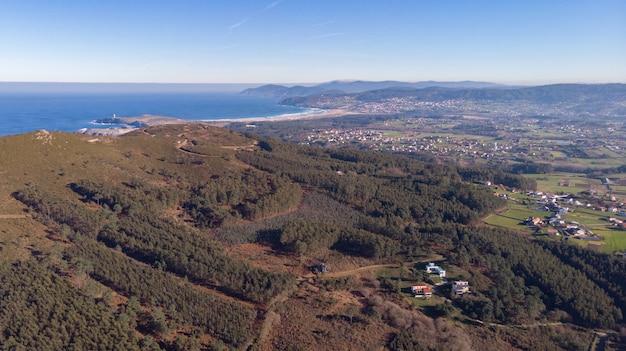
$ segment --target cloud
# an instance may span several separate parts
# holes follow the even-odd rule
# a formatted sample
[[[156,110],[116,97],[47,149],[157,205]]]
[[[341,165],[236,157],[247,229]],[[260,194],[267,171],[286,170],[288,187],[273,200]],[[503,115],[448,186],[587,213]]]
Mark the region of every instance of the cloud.
[[[283,1],[284,0],[279,0],[275,1],[271,3],[264,7],[263,11],[268,10],[274,7],[275,7]]]
[[[239,27],[249,21],[249,19],[263,12],[271,9],[279,5],[283,0],[279,0],[272,2],[267,5],[263,8],[253,13],[246,18],[230,26],[229,27],[229,34],[231,34],[233,30]]]
[[[246,23],[248,20],[249,19],[244,19],[230,26],[229,27],[229,34],[235,29]]]

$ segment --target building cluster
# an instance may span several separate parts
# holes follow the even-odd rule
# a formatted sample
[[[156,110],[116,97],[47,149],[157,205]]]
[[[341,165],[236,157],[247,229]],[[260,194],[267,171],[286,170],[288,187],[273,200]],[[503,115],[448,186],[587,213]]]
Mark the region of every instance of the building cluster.
[[[610,216],[605,219],[609,222],[613,224],[612,225],[622,230],[626,230],[626,220],[618,219]]]
[[[538,209],[550,212],[550,214],[544,218],[534,217],[530,217],[525,220],[525,224],[534,227],[538,230],[542,229],[546,226],[550,227],[547,231],[547,235],[563,236],[567,238],[571,237],[584,240],[600,241],[601,237],[578,223],[574,221],[568,221],[564,219],[565,215],[575,207],[587,208],[600,211],[606,211],[615,213],[619,216],[626,216],[626,211],[623,207],[623,203],[613,205],[607,208],[602,206],[594,205],[588,202],[582,202],[570,194],[560,195],[556,195],[551,193],[535,192],[527,194],[535,197],[537,200]],[[622,221],[616,218],[608,217],[608,221],[621,228],[626,228]]]
[[[433,292],[432,287],[428,284],[415,284],[411,286],[411,292],[414,297],[420,297],[427,298],[431,297]],[[442,281],[439,285],[447,283],[447,280],[445,280],[446,274],[446,270],[432,262],[429,262],[425,268],[426,273],[429,274],[438,275]],[[458,296],[468,293],[472,293],[469,287],[469,282],[465,281],[458,280],[451,283],[453,293]]]
[[[413,112],[417,111],[424,112],[436,112],[440,111],[455,112],[465,112],[480,111],[472,102],[464,100],[425,101],[421,101],[410,97],[391,97],[393,98],[384,99],[377,101],[371,101],[359,102],[349,107],[349,111],[366,114],[395,114],[405,112]]]

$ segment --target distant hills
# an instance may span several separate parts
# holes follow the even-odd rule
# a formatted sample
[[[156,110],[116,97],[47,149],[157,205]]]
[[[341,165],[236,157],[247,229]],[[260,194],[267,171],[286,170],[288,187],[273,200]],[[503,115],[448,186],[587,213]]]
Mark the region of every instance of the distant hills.
[[[434,113],[455,113],[465,111],[487,111],[501,115],[509,114],[508,109],[517,113],[559,116],[626,116],[626,84],[612,84],[559,84],[531,87],[514,88],[510,87],[459,88],[441,87],[413,88],[397,87],[353,93],[322,93],[305,96],[293,96],[284,98],[280,103],[286,105],[314,108],[337,109],[354,112],[365,113],[372,111],[372,104],[379,106],[375,109],[381,113],[393,113],[415,111]],[[424,104],[431,105],[425,111]]]
[[[270,84],[244,90],[242,94],[249,95],[270,96],[283,98],[297,96],[304,96],[316,94],[335,94],[358,93],[367,91],[393,88],[412,89],[419,89],[431,87],[454,88],[504,88],[508,86],[487,82],[464,81],[460,82],[444,82],[430,81],[416,82],[382,81],[377,82],[369,81],[348,81],[338,80],[311,86],[304,86],[300,85],[288,87],[289,86]]]
[[[486,82],[467,81],[457,82],[441,82],[433,81],[415,82],[383,81],[379,82],[361,81],[333,81],[312,86],[303,86],[265,85],[254,88],[245,89],[242,94],[251,95],[270,96],[283,98],[282,104],[311,107],[316,107],[321,101],[343,97],[358,101],[375,101],[393,97],[410,98],[415,101],[433,101],[458,100],[503,102],[510,101],[528,101],[541,104],[550,103],[588,103],[592,104],[609,103],[626,104],[626,84],[615,83],[605,84],[557,84],[527,87],[509,86]]]
[[[424,88],[408,88],[392,87],[384,89],[363,91],[355,93],[333,94],[340,96],[350,96],[361,101],[366,101],[394,97],[410,97],[426,101],[436,101],[456,99],[505,101],[518,100],[530,100],[547,103],[572,101],[579,102],[587,101],[592,102],[607,101],[626,101],[626,84],[615,84],[559,84],[533,87],[513,88],[454,88],[437,86]],[[324,93],[317,96],[311,96],[303,98],[296,97],[284,100],[285,104],[292,104],[289,102],[311,101],[329,94]]]

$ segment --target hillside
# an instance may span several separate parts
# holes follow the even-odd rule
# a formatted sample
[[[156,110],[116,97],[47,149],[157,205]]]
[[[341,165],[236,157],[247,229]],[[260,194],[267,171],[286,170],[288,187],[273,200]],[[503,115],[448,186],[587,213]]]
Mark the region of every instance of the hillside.
[[[0,138],[1,294],[5,303],[0,312],[0,347],[9,349],[196,350],[248,349],[253,350],[359,350],[378,349],[401,350],[535,350],[586,350],[597,339],[591,328],[617,329],[626,308],[625,261],[589,251],[528,239],[512,232],[481,226],[481,218],[506,205],[490,188],[473,183],[477,178],[502,179],[509,187],[532,188],[536,184],[524,178],[492,170],[476,172],[374,152],[306,147],[199,124],[145,127],[119,137],[99,137],[42,131]],[[416,298],[410,291],[414,284],[428,284],[435,291],[431,299]],[[446,269],[448,282],[426,272],[424,266],[431,260]],[[468,281],[472,294],[456,295],[450,285],[453,280]]]

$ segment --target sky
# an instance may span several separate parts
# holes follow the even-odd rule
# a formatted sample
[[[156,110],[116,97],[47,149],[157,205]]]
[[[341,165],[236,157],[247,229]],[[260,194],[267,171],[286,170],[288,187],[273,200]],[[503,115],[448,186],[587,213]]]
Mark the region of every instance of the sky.
[[[6,0],[0,2],[0,82],[133,82],[176,83],[315,83],[337,80],[459,81],[468,80],[513,84],[586,83],[626,82],[626,1],[622,0],[350,0],[197,0],[171,1],[149,0]]]

